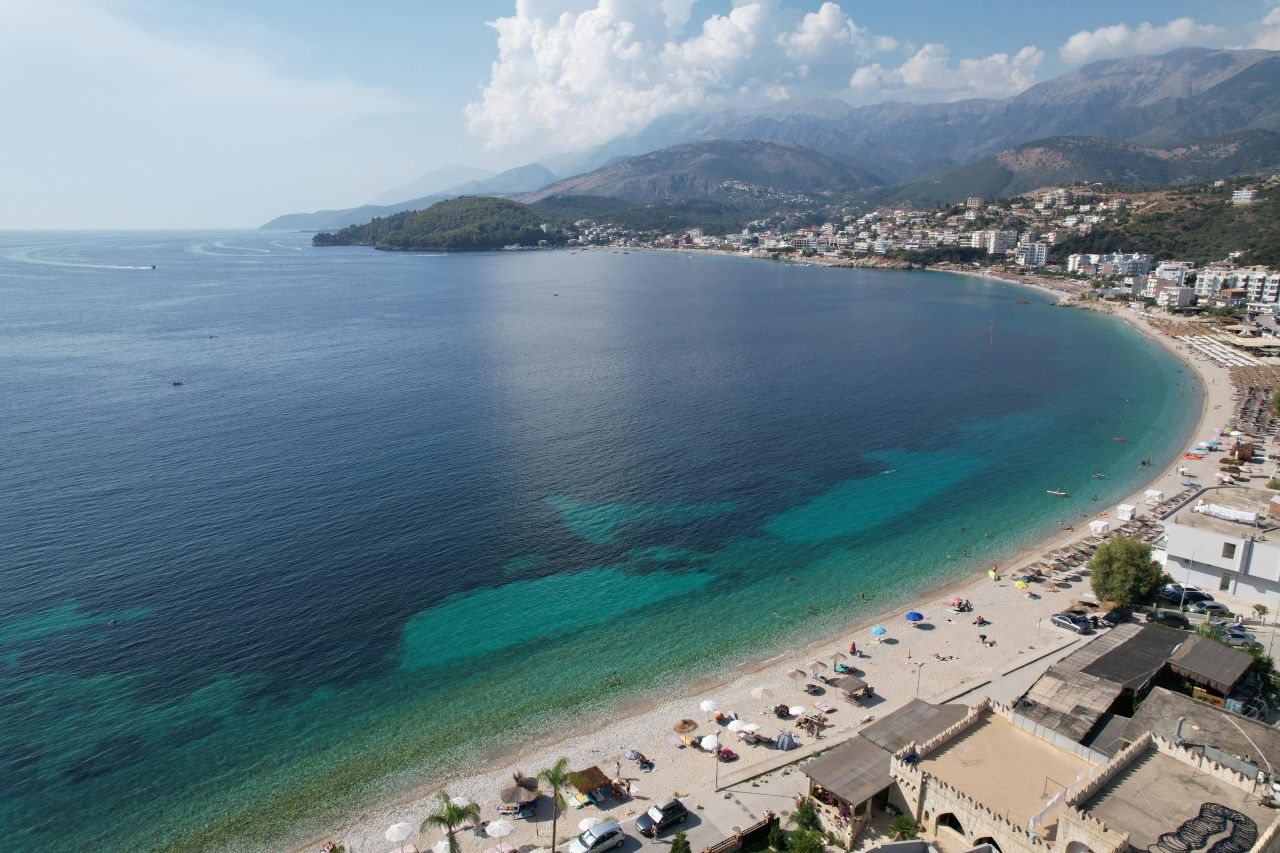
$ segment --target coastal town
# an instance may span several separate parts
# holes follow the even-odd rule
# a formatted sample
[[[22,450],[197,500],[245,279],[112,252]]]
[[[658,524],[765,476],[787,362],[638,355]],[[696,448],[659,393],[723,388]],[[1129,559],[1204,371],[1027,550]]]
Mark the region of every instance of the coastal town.
[[[713,236],[696,227],[675,233],[639,232],[592,220],[578,220],[567,243],[571,247],[606,246],[621,249],[659,248],[725,252],[758,258],[836,265],[884,267],[929,266],[982,268],[1054,279],[1063,288],[1083,297],[1196,314],[1218,309],[1236,313],[1275,314],[1280,306],[1280,269],[1240,263],[1240,250],[1203,264],[1176,257],[1159,257],[1140,246],[1109,253],[1062,253],[1059,248],[1128,212],[1134,202],[1132,192],[1088,186],[1053,187],[1013,199],[966,198],[965,203],[938,208],[883,206],[861,214],[849,213],[814,226],[786,227],[796,217],[780,215],[751,222],[738,233]],[[1215,181],[1206,190],[1218,204],[1237,206],[1256,204],[1266,192],[1280,191],[1280,174],[1250,182]],[[801,205],[815,201],[796,196],[773,201]],[[754,189],[736,184],[723,189],[738,192]],[[1273,337],[1274,329],[1262,328],[1262,336]]]
[[[1275,322],[1280,272],[1223,259],[1201,265],[1132,247],[1128,251],[1052,259],[1052,246],[1097,225],[1129,203],[1126,198],[1060,187],[1034,197],[996,203],[973,197],[960,207],[936,210],[881,209],[846,221],[785,231],[747,229],[726,239],[697,232],[642,237],[581,221],[576,246],[721,252],[836,266],[877,264],[901,250],[968,248],[981,257],[931,266],[999,278],[1047,291],[1061,305],[1107,311],[1177,354],[1202,382],[1205,403],[1191,443],[1172,465],[1123,502],[1064,516],[1058,537],[915,604],[767,661],[657,697],[626,714],[445,781],[338,830],[328,849],[375,850],[383,836],[399,850],[474,853],[671,849],[674,853],[872,851],[883,853],[1115,853],[1130,850],[1280,851],[1280,743],[1280,695],[1271,660],[1280,609],[1280,438],[1280,338]],[[1138,593],[1112,593],[1103,579],[1114,551],[1129,549],[1161,579]],[[1226,203],[1249,204],[1257,191],[1239,188]],[[1003,228],[1011,217],[1034,222],[1033,227]]]

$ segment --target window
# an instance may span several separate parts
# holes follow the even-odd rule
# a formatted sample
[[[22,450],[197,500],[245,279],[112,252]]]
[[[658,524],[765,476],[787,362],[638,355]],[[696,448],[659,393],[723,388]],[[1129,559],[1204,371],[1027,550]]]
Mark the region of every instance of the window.
[[[1225,572],[1221,574],[1219,589],[1221,591],[1227,591],[1230,589],[1232,574],[1231,572]]]
[[[1236,544],[1232,543],[1223,543],[1221,556],[1226,559],[1234,559],[1236,551]]]

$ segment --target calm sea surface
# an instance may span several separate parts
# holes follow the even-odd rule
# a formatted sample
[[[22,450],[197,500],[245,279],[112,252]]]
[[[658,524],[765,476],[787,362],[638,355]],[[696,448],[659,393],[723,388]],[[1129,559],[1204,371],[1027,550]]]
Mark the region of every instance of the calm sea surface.
[[[448,256],[311,248],[305,235],[254,232],[0,234],[0,845],[12,850],[269,848],[401,786],[430,781],[487,745],[551,728],[560,717],[729,667],[854,621],[1009,552],[1137,486],[1143,457],[1165,462],[1190,437],[1201,389],[1171,356],[1106,316],[1049,307],[1045,298],[1000,283],[943,274],[835,270],[686,254],[508,253]]]

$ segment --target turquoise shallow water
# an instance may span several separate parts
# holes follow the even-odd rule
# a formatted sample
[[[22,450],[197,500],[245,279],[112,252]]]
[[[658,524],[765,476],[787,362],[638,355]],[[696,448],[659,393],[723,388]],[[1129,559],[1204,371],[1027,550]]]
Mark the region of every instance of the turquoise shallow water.
[[[0,595],[0,821],[15,849],[268,849],[402,786],[431,781],[489,745],[552,728],[560,719],[775,651],[863,618],[1029,542],[1137,486],[1143,457],[1165,462],[1191,436],[1201,390],[1174,358],[1111,318],[1062,309],[1003,283],[950,275],[792,267],[729,258],[571,252],[433,256],[311,249],[300,234],[226,233],[0,235],[0,400],[1,482]]]

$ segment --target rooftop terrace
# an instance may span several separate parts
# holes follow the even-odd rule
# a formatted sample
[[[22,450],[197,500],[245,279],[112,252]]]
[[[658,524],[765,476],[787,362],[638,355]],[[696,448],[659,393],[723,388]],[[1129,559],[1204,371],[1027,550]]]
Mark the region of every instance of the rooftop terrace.
[[[1206,490],[1181,508],[1166,520],[1185,526],[1209,531],[1233,538],[1240,538],[1252,535],[1257,536],[1277,530],[1276,519],[1267,514],[1271,493],[1245,487],[1213,487]],[[1200,501],[1225,508],[1258,514],[1258,526],[1253,526],[1245,523],[1217,518],[1207,514],[1195,512],[1194,506]]]
[[[933,751],[919,762],[920,769],[1023,826],[1042,809],[1049,798],[1069,786],[1093,766],[1082,758],[1026,731],[997,714],[987,714],[971,726]]]
[[[1245,791],[1154,749],[1150,749],[1132,761],[1126,768],[1082,805],[1081,810],[1102,821],[1112,830],[1129,834],[1130,849],[1206,850],[1221,841],[1231,839],[1231,843],[1219,849],[1248,850],[1277,816],[1277,812],[1261,806]]]

